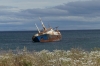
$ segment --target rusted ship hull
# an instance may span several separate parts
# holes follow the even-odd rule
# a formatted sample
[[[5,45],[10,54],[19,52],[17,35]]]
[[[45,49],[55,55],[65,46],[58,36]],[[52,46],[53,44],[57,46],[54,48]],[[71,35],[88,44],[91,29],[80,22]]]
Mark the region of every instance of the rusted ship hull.
[[[47,42],[60,41],[61,39],[61,35],[55,35],[46,34],[38,36],[33,36],[32,39],[34,42]]]

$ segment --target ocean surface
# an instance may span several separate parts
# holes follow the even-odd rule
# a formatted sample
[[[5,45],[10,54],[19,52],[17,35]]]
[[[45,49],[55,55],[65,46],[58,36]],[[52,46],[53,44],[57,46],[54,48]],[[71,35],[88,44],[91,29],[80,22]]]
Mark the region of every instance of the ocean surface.
[[[62,40],[57,42],[49,42],[45,43],[33,42],[32,40],[32,36],[36,33],[38,32],[36,31],[1,31],[0,34],[0,50],[7,50],[12,49],[10,50],[23,49],[25,47],[30,51],[36,50],[34,51],[40,51],[46,49],[44,50],[48,50],[50,51],[58,49],[59,50],[70,50],[72,48],[80,48],[86,50],[90,50],[94,48],[95,47],[99,48],[100,46],[100,30],[64,30],[62,31],[61,32],[62,36]]]

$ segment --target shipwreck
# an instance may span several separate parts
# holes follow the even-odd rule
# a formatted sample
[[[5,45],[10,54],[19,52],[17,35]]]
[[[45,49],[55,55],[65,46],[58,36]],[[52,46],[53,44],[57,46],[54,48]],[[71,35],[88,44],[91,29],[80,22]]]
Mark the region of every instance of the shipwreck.
[[[35,24],[38,31],[38,33],[36,33],[33,37],[32,35],[32,40],[35,42],[47,42],[60,41],[62,37],[62,36],[60,32],[57,28],[57,26],[55,30],[52,28],[51,27],[47,28],[45,26],[40,17],[40,21],[42,25],[43,29],[41,32],[36,24]]]

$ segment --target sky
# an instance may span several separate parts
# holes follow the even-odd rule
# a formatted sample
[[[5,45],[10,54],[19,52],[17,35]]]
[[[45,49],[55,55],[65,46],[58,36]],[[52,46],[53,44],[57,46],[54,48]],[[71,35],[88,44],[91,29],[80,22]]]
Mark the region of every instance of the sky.
[[[37,30],[35,26],[35,22],[41,31],[42,27],[42,26],[40,22],[39,17],[41,17],[42,21],[43,21],[45,26],[48,28],[50,25],[53,28],[58,27],[59,30],[81,30],[96,29],[100,29],[100,0],[0,0],[0,31],[24,31]]]

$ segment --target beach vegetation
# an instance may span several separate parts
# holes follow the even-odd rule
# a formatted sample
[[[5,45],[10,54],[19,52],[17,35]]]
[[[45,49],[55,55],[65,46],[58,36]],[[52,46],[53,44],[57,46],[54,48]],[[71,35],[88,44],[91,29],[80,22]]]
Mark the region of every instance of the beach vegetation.
[[[55,50],[51,51],[47,50],[35,51],[28,51],[24,46],[24,49],[23,50],[19,50],[13,51],[12,50],[6,51],[0,51],[0,66],[100,66],[100,50],[85,51],[81,49],[73,48],[69,50]]]

